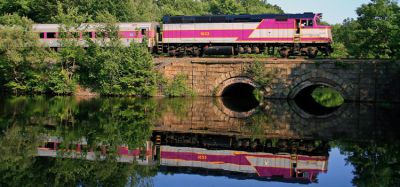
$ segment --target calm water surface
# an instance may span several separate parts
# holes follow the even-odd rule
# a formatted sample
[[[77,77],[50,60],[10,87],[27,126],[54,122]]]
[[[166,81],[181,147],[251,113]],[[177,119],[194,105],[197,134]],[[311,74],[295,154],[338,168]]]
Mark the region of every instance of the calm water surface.
[[[202,186],[228,186],[232,187],[257,186],[400,186],[400,106],[395,104],[347,103],[335,110],[314,113],[303,106],[284,100],[266,100],[255,108],[246,106],[246,102],[238,102],[237,106],[234,99],[203,98],[183,99],[90,98],[27,96],[22,97],[1,97],[0,102],[0,186]]]

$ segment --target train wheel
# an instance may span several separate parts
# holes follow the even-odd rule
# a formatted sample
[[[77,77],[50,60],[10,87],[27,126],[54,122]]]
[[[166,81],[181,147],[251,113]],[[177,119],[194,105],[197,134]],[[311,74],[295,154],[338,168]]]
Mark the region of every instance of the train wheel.
[[[318,49],[314,48],[308,48],[307,53],[308,57],[311,58],[315,58],[316,57],[318,53]]]
[[[285,48],[281,48],[279,52],[280,52],[280,56],[283,58],[288,58],[289,56],[289,49]]]
[[[196,57],[200,56],[201,54],[200,48],[194,48],[193,51],[193,56]]]
[[[252,53],[252,49],[249,47],[245,47],[244,50],[245,48],[245,53],[250,54]]]
[[[254,47],[253,46],[252,51],[254,54],[259,54],[260,53],[260,49],[258,47]]]
[[[243,47],[238,47],[238,53],[240,54],[244,54],[245,50]]]
[[[169,56],[172,57],[176,56],[176,50],[172,49],[168,51]]]

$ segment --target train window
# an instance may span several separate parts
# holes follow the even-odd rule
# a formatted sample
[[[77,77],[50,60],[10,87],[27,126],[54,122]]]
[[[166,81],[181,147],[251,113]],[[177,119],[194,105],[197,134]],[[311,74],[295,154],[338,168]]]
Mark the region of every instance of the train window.
[[[96,34],[96,38],[107,38],[108,34],[105,32],[97,32]]]
[[[214,16],[212,17],[211,18],[211,23],[222,23],[226,22],[226,17],[224,16]]]
[[[312,27],[313,25],[313,20],[308,20],[307,22],[307,26]]]
[[[147,29],[142,28],[141,30],[141,34],[143,35],[147,35],[146,34]]]
[[[195,17],[195,23],[209,23],[210,21],[210,17],[208,16],[203,16],[201,17]]]
[[[83,37],[89,38],[93,38],[93,33],[91,32],[85,32],[84,34],[83,32]]]
[[[306,27],[307,25],[307,21],[305,20],[301,20],[301,27]]]
[[[276,16],[276,21],[287,21],[288,19],[288,17],[286,16]]]
[[[45,33],[44,35],[44,33],[39,33],[39,36],[40,38],[44,38]]]
[[[56,38],[56,33],[54,32],[48,32],[47,34],[47,38]]]

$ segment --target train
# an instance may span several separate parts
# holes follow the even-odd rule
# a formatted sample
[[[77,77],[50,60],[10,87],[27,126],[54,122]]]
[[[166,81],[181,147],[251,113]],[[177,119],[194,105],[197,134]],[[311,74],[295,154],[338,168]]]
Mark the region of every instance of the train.
[[[149,49],[152,53],[167,54],[170,56],[182,56],[229,55],[252,54],[267,53],[273,56],[277,51],[281,57],[288,57],[294,55],[303,55],[312,58],[316,57],[319,52],[325,55],[328,55],[333,52],[332,27],[321,24],[322,14],[309,12],[300,14],[273,14],[243,15],[221,15],[199,16],[164,16],[161,23],[156,22],[134,23],[118,23],[120,38],[123,44],[127,46],[132,42],[139,43],[146,42]],[[61,47],[60,42],[59,24],[34,24],[33,31],[38,33],[42,42],[53,48],[57,48]],[[101,23],[93,23],[89,24],[84,24],[74,32],[75,38],[83,42],[87,38],[94,40],[103,34],[95,30]]]

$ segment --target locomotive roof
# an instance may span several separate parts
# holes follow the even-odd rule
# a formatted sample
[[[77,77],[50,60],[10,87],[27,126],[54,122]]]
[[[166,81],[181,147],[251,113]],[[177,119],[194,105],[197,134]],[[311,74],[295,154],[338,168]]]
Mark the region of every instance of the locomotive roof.
[[[259,22],[263,19],[275,19],[279,20],[284,21],[288,19],[313,19],[317,14],[309,12],[305,13],[299,14],[272,14],[242,15],[220,15],[198,16],[164,16],[163,21],[164,24],[185,23],[219,23],[240,22]]]

